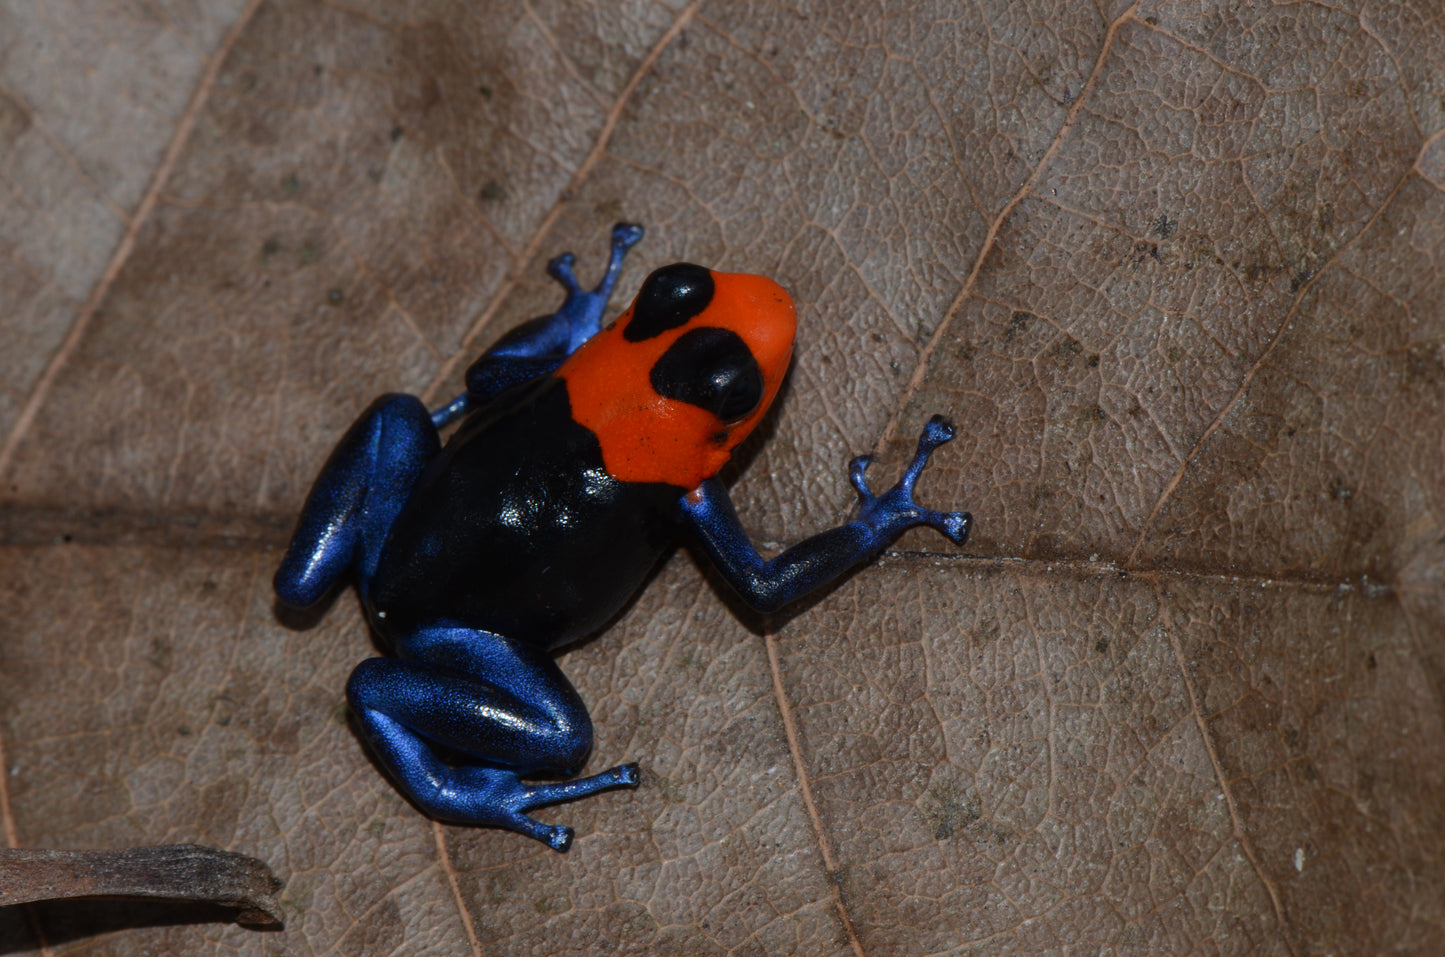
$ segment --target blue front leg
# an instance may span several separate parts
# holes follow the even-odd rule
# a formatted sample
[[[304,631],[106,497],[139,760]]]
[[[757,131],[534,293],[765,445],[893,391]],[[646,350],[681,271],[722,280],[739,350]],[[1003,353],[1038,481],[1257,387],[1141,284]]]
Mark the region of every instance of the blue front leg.
[[[475,362],[466,373],[467,391],[432,414],[434,426],[440,428],[508,388],[550,373],[600,329],[603,316],[626,254],[644,235],[643,226],[619,222],[613,227],[608,268],[598,285],[590,291],[581,288],[573,271],[575,256],[569,252],[549,260],[546,271],[566,290],[566,299],[554,314],[527,321],[505,335]]]
[[[867,457],[856,458],[850,465],[850,477],[861,498],[857,519],[807,539],[770,560],[763,559],[747,536],[724,487],[715,478],[706,481],[682,500],[681,513],[714,565],[744,600],[759,611],[771,612],[831,582],[852,567],[876,556],[891,540],[908,528],[926,524],[939,530],[958,545],[967,540],[972,520],[967,512],[941,513],[920,507],[912,500],[914,486],[934,449],[954,438],[954,427],[942,416],[934,416],[925,426],[916,455],[898,484],[881,496],[872,495],[864,474],[871,460]]]

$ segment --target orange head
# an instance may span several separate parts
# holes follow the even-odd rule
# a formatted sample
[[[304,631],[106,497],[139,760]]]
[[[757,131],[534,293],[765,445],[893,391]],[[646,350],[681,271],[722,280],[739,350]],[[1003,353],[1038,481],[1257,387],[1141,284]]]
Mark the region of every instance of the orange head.
[[[607,472],[622,481],[667,483],[691,490],[720,470],[736,446],[754,429],[775,397],[790,362],[796,326],[795,310],[789,294],[773,280],[758,275],[717,273],[685,262],[657,269],[645,281],[635,301],[613,325],[594,336],[555,372],[566,381],[574,420],[597,434]]]

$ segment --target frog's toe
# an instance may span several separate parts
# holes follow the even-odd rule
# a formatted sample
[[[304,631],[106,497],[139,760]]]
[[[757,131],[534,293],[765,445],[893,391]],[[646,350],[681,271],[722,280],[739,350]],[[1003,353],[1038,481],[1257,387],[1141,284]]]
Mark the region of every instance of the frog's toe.
[[[875,498],[868,484],[866,476],[867,471],[874,461],[872,455],[862,455],[851,460],[849,464],[849,474],[850,480],[862,503],[871,503]]]
[[[972,522],[971,514],[967,512],[942,513],[940,522],[937,526],[954,544],[961,545],[966,542],[971,530]]]
[[[574,832],[572,828],[564,825],[558,825],[547,828],[548,834],[544,840],[551,848],[559,852],[566,852],[571,847],[574,837]]]
[[[614,247],[619,247],[624,251],[630,248],[642,239],[645,231],[642,225],[623,222],[619,222],[614,225],[611,236],[611,241]]]
[[[574,274],[574,268],[576,259],[575,254],[568,252],[554,257],[547,263],[546,270],[549,275],[567,287],[569,291],[576,289],[577,285]]]
[[[956,429],[952,421],[942,414],[934,414],[927,422],[920,438],[920,449],[926,453],[952,440],[956,434]]]

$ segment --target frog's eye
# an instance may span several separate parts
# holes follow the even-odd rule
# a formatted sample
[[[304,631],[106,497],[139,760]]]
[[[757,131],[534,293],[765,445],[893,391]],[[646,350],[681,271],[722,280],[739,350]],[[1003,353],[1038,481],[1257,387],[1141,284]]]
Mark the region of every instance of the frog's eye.
[[[711,411],[727,424],[744,418],[757,408],[763,398],[763,381],[757,362],[744,342],[734,331],[704,326],[685,333],[661,356],[651,369],[649,382],[658,394]]]
[[[644,281],[633,308],[633,316],[623,331],[624,338],[630,342],[640,342],[682,325],[705,310],[713,299],[714,285],[712,274],[706,268],[688,263],[677,263],[656,270]]]

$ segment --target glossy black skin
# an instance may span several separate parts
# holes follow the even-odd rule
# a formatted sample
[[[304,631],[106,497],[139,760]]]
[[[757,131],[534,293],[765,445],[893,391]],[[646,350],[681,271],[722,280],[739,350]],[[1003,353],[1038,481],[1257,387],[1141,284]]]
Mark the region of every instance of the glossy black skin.
[[[606,473],[597,437],[572,419],[565,381],[550,375],[488,404],[471,415],[423,473],[392,528],[366,598],[378,632],[390,641],[440,619],[515,637],[542,651],[594,634],[618,612],[680,532],[677,504],[686,490],[671,485],[621,482]]]
[[[592,728],[585,706],[547,651],[597,631],[625,605],[665,549],[686,532],[745,601],[762,610],[775,609],[825,585],[877,553],[903,529],[926,523],[961,543],[969,533],[969,515],[923,510],[912,501],[912,487],[933,449],[954,434],[940,417],[929,421],[913,462],[893,490],[874,497],[863,478],[867,459],[854,460],[851,477],[860,497],[859,517],[765,560],[751,544],[720,481],[707,478],[697,489],[616,480],[605,470],[597,437],[573,418],[565,381],[550,374],[596,331],[623,256],[643,235],[640,226],[615,226],[608,272],[595,291],[583,291],[572,276],[570,254],[548,264],[569,295],[557,313],[518,327],[467,371],[468,392],[432,414],[412,395],[378,398],[344,436],[314,484],[274,583],[279,599],[298,608],[317,602],[348,574],[354,578],[375,632],[393,656],[367,659],[354,670],[346,693],[363,736],[396,785],[426,813],[443,821],[509,827],[564,851],[572,841],[571,828],[537,822],[527,811],[612,788],[638,785],[635,763],[559,783],[527,783],[530,774],[575,775],[591,748]],[[649,373],[657,391],[729,417],[753,411],[762,399],[756,363],[737,335],[688,332]],[[706,269],[682,263],[656,271],[644,285],[633,318],[642,339],[703,316],[713,286]],[[459,428],[443,448],[438,429],[464,416]]]

